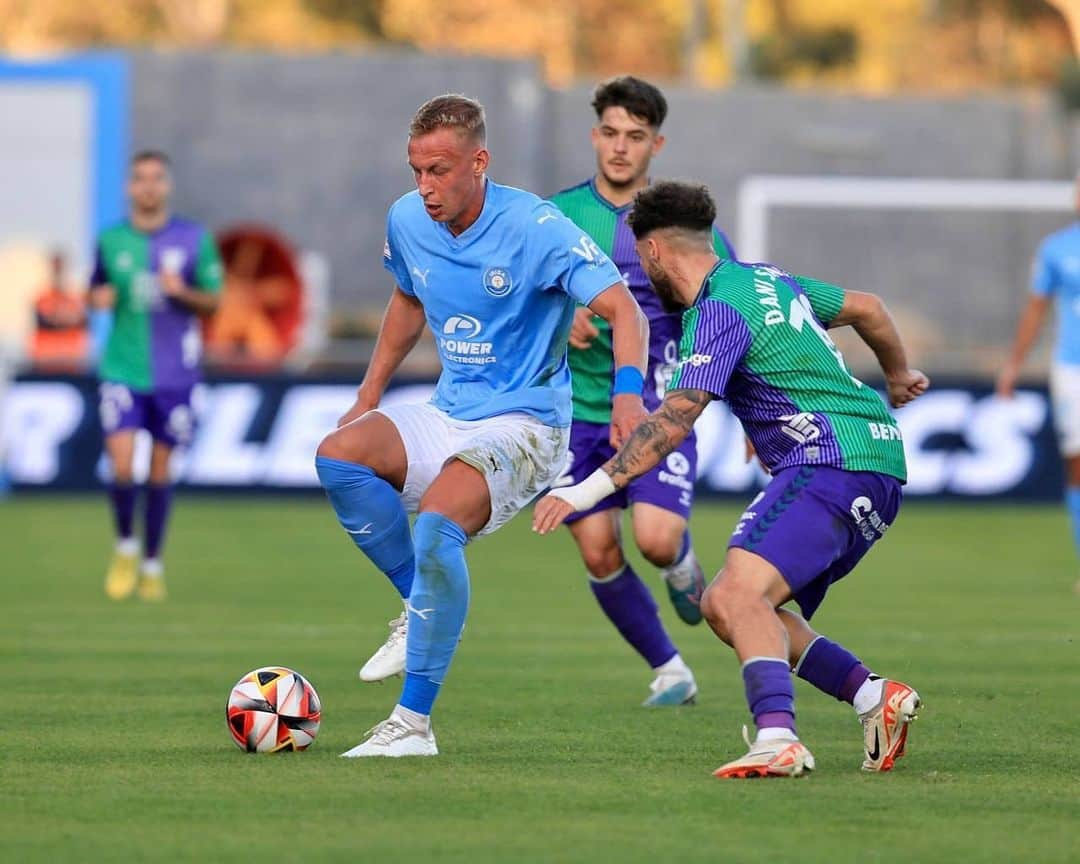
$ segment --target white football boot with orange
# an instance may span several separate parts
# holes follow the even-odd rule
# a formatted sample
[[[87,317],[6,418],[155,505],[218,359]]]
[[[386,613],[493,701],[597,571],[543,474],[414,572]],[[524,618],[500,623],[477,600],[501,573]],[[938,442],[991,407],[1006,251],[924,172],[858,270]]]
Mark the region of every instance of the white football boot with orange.
[[[812,771],[815,766],[814,757],[801,741],[795,736],[750,742],[748,728],[743,726],[743,737],[749,749],[748,753],[739,759],[727,763],[716,770],[713,775],[722,779],[745,779],[763,777],[796,777]]]
[[[917,718],[921,702],[919,694],[911,687],[901,682],[885,679],[880,700],[875,707],[859,716],[864,732],[864,759],[862,769],[869,772],[885,772],[892,769],[896,760],[904,756],[909,724]]]

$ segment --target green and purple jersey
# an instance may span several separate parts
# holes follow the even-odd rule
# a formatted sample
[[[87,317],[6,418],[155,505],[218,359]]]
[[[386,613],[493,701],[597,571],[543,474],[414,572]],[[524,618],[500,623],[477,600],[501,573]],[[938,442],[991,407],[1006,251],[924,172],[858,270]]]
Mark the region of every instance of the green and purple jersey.
[[[661,401],[667,381],[674,367],[681,331],[679,313],[666,312],[653,290],[635,251],[635,239],[626,221],[631,205],[616,207],[602,197],[595,185],[594,178],[554,195],[551,200],[562,212],[591,237],[598,247],[613,261],[650,324],[649,354],[643,395],[647,407],[653,409]],[[615,372],[611,328],[600,316],[594,316],[593,323],[600,332],[587,349],[569,348],[568,359],[572,377],[573,417],[575,421],[609,424],[611,417],[611,392]],[[722,232],[715,230],[714,247],[720,257],[726,259],[735,257],[730,244]]]
[[[215,293],[222,287],[222,265],[212,235],[197,223],[173,217],[159,230],[150,234],[139,231],[126,222],[103,232],[99,238],[91,286],[111,285],[116,295],[112,327],[99,369],[102,381],[121,383],[136,392],[186,389],[198,381],[201,352],[200,324],[197,315],[183,305],[161,295],[159,273],[176,271],[190,288]]]
[[[873,471],[906,480],[906,464],[900,430],[879,394],[851,375],[825,328],[839,313],[845,299],[842,288],[801,276],[792,276],[770,265],[720,261],[709,274],[694,305],[683,313],[679,362],[668,389],[700,389],[726,401],[742,425],[762,461],[773,472],[796,465],[826,465],[850,471]]]

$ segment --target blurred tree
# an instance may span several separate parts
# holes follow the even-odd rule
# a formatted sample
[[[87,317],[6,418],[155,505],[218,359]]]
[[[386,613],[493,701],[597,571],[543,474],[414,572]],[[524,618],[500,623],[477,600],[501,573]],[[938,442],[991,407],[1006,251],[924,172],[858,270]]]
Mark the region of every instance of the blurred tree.
[[[381,36],[381,20],[383,0],[308,0],[307,4],[315,13],[328,20],[348,23],[373,36]]]
[[[183,45],[209,45],[219,42],[225,31],[232,5],[232,0],[153,0],[160,13],[165,30],[170,40]]]
[[[605,75],[632,69],[644,75],[672,76],[681,71],[683,26],[691,10],[687,0],[576,0],[564,3],[537,3],[533,0],[494,0],[480,5],[471,0],[383,0],[381,21],[383,34],[428,50],[461,50],[505,56],[540,56],[550,79],[557,83],[568,83],[576,75]]]
[[[1080,55],[1080,0],[1048,0],[1049,4],[1056,8],[1062,15],[1069,27],[1074,54]]]
[[[226,44],[296,50],[313,49],[367,42],[376,30],[362,14],[363,5],[376,7],[378,3],[343,0],[96,0],[0,0],[0,49],[19,55],[103,46],[142,46],[207,47]]]
[[[259,0],[0,0],[0,50],[21,55],[100,46],[207,47],[230,45],[277,50],[322,50],[391,40],[425,50],[540,58],[550,81],[556,84],[629,71],[662,79],[680,77],[712,86],[756,74],[785,84],[844,87],[864,91],[985,89],[999,86],[1055,84],[1063,61],[1076,53],[1066,19],[1074,24],[1072,38],[1080,44],[1080,0],[681,0],[565,0],[559,3],[528,0]]]

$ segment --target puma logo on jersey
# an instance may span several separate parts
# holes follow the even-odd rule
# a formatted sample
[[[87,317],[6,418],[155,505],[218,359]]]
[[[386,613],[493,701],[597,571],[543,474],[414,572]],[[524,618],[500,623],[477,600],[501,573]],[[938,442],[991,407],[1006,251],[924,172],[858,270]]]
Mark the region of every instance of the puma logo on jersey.
[[[417,267],[415,265],[412,269],[412,273],[427,289],[428,285],[427,279],[431,268],[428,268],[422,271]]]

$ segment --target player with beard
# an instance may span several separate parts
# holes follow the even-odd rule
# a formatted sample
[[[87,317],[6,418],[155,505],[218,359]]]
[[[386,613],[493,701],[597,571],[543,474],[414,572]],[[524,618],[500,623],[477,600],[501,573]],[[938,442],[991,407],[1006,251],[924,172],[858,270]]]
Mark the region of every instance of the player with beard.
[[[853,706],[864,727],[864,771],[888,771],[905,752],[908,728],[920,705],[919,694],[907,684],[875,676],[852,652],[813,631],[808,623],[833,583],[847,575],[893,523],[900,508],[906,465],[900,431],[880,396],[850,373],[825,328],[851,325],[880,361],[891,406],[901,407],[925,392],[930,383],[922,373],[909,368],[902,340],[885,306],[876,296],[789,274],[769,265],[719,261],[710,245],[715,206],[705,187],[664,181],[638,194],[629,219],[640,257],[658,294],[685,309],[679,364],[660,407],[641,423],[616,455],[578,485],[554,490],[535,506],[534,530],[549,533],[571,512],[581,512],[649,470],[680,444],[710,401],[724,398],[773,478],[741,516],[729,540],[725,564],[702,598],[702,613],[718,637],[733,647],[740,661],[746,696],[758,733],[747,754],[718,768],[717,777],[797,776],[814,768],[814,758],[796,734],[792,671],[822,691]],[[795,599],[803,616],[781,606]]]
[[[560,483],[578,483],[614,455],[616,443],[611,427],[611,394],[624,387],[639,390],[649,411],[658,406],[677,357],[681,314],[663,308],[637,258],[627,218],[634,195],[648,185],[650,164],[666,144],[661,129],[667,114],[667,100],[656,86],[629,75],[602,82],[594,91],[592,105],[597,117],[591,133],[597,172],[587,180],[552,197],[552,201],[612,259],[650,323],[649,360],[643,382],[617,380],[609,326],[585,306],[578,307],[571,332],[569,362],[572,374],[573,406],[569,466]],[[574,513],[567,521],[588,573],[589,585],[601,609],[625,640],[654,671],[646,706],[677,705],[694,701],[697,691],[695,679],[663,625],[651,592],[626,559],[619,536],[623,510],[630,509],[633,541],[647,561],[658,567],[678,616],[689,625],[701,622],[699,602],[705,579],[692,547],[688,521],[693,500],[697,461],[696,440],[692,433],[660,465],[585,512]],[[735,257],[725,235],[713,230],[713,249],[723,259]]]
[[[211,314],[217,306],[223,271],[213,236],[201,225],[171,214],[172,180],[168,155],[156,150],[137,153],[131,162],[128,183],[129,213],[126,221],[103,232],[98,241],[95,267],[90,283],[90,303],[98,309],[112,309],[113,321],[100,366],[101,389],[100,414],[112,476],[109,492],[116,532],[115,550],[106,576],[106,594],[117,601],[136,593],[142,600],[159,601],[167,596],[161,556],[171,504],[170,460],[174,447],[189,443],[195,426],[191,403],[193,388],[200,378],[201,317]],[[137,493],[132,468],[136,431],[145,428],[154,440],[145,495],[145,527],[142,558],[133,527]]]

